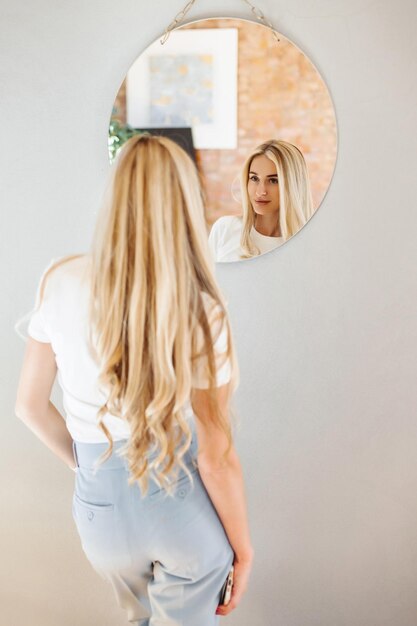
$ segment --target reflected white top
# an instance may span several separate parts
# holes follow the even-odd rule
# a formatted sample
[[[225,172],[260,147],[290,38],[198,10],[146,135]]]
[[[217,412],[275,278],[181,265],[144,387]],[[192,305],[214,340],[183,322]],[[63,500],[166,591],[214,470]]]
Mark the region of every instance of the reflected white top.
[[[242,218],[238,216],[221,216],[212,226],[209,236],[209,246],[212,252],[215,262],[230,262],[234,261],[245,260],[240,258],[241,251],[240,242],[241,232],[243,224]],[[252,226],[251,233],[251,238],[253,242],[260,250],[261,254],[268,252],[284,243],[284,238],[267,236],[260,233]]]
[[[74,440],[82,442],[107,442],[105,435],[98,427],[96,421],[97,410],[105,403],[106,395],[98,388],[98,378],[99,368],[90,353],[87,342],[87,320],[89,293],[89,279],[90,257],[84,256],[70,261],[55,269],[47,278],[42,303],[39,309],[31,313],[27,334],[39,342],[50,343],[54,352],[58,369],[58,380],[63,392],[63,403],[66,415],[66,425]],[[221,386],[230,380],[230,361],[221,356],[227,349],[227,329],[225,325],[214,346],[217,363],[217,385]],[[126,421],[109,413],[104,416],[104,422],[110,431],[115,441],[129,437],[129,427]],[[193,363],[192,386],[196,388],[208,388],[208,378],[206,374],[207,357],[202,356]],[[217,333],[215,316],[219,306],[210,306],[214,301],[204,292],[202,296],[212,328],[212,333]],[[39,301],[40,287],[44,273],[57,259],[53,259],[44,271],[39,282],[36,298],[36,307]],[[184,414],[186,418],[194,416],[190,402],[184,406]],[[199,348],[202,344],[202,333],[199,328],[197,342]]]

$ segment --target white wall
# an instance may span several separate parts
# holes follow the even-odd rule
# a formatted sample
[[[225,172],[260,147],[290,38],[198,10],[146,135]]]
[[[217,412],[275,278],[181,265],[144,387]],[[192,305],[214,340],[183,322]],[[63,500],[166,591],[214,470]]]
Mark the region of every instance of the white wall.
[[[226,621],[239,626],[413,626],[417,623],[417,483],[416,368],[417,364],[416,239],[416,3],[412,0],[283,0],[258,3],[279,30],[305,51],[324,77],[334,100],[339,130],[339,154],[334,178],[323,204],[309,224],[281,249],[250,262],[218,266],[218,277],[228,300],[241,364],[241,385],[235,402],[243,420],[237,444],[246,475],[250,519],[256,556],[250,587],[241,605]],[[87,250],[108,167],[106,145],[109,114],[119,85],[135,56],[159,35],[186,1],[80,0],[66,3],[47,0],[14,3],[1,0],[0,40],[1,132],[1,326],[2,358],[0,366],[3,433],[0,456],[2,493],[0,583],[2,623],[14,626],[125,625],[125,614],[115,607],[111,590],[93,571],[83,555],[71,516],[72,476],[14,416],[14,400],[24,344],[13,332],[14,320],[31,308],[40,272],[53,256]],[[187,19],[249,15],[247,5],[237,0],[198,0]]]

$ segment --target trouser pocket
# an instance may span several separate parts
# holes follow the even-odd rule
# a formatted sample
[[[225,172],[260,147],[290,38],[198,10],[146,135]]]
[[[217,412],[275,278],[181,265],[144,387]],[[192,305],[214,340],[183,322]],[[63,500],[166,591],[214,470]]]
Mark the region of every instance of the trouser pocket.
[[[72,509],[74,521],[80,538],[83,551],[94,568],[101,572],[123,568],[130,563],[130,557],[126,527],[120,505],[106,501],[102,501],[83,493],[82,498],[76,490],[73,496]]]
[[[191,476],[191,479],[185,472],[182,467],[177,478],[172,483],[172,495],[169,495],[164,487],[160,487],[151,481],[148,493],[146,497],[149,502],[156,502],[168,500],[175,501],[184,499],[196,486],[195,484],[198,477],[198,468],[193,466],[187,466]]]

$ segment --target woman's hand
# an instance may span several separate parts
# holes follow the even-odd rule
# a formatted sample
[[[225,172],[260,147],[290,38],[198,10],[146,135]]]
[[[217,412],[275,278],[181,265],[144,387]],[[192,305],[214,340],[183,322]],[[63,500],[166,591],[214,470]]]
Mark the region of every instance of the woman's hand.
[[[224,616],[228,615],[239,603],[247,589],[253,560],[253,553],[251,557],[245,557],[243,560],[236,557],[233,564],[234,568],[232,592],[230,600],[227,605],[219,605],[215,614]]]

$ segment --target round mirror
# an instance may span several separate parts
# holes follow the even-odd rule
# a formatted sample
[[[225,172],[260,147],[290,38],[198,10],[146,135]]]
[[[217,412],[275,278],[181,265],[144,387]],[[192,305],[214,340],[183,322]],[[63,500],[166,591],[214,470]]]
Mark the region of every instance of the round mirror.
[[[133,134],[145,132],[165,135],[178,142],[192,157],[200,173],[204,188],[208,240],[215,262],[247,260],[282,246],[306,224],[320,205],[330,184],[337,156],[337,129],[334,109],[328,89],[316,68],[297,46],[280,34],[278,42],[270,28],[244,19],[221,18],[197,21],[173,30],[164,44],[158,39],[139,55],[129,70],[119,90],[113,107],[109,129],[109,157],[112,162],[120,146]]]

